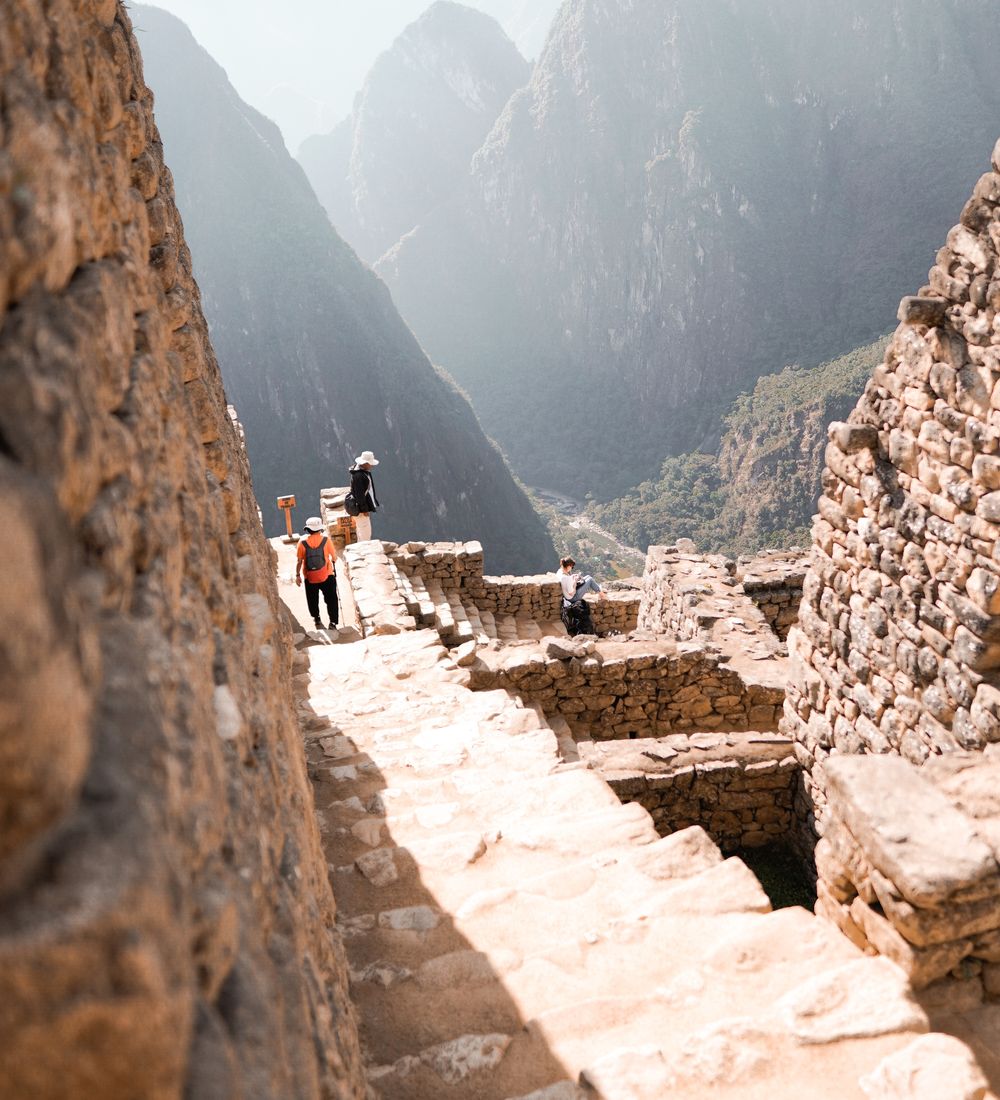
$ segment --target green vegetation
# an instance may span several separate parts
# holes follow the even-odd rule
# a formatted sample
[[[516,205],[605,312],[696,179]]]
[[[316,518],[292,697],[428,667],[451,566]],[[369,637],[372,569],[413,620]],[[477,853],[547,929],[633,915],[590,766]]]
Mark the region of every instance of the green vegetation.
[[[603,530],[586,515],[570,515],[560,510],[529,488],[522,486],[545,525],[560,557],[569,554],[587,571],[604,580],[640,576],[644,568],[644,554],[620,543],[618,539]]]
[[[759,379],[752,393],[739,395],[724,419],[725,431],[716,454],[690,453],[666,458],[658,480],[645,482],[613,502],[590,506],[594,520],[626,543],[642,548],[690,537],[702,551],[734,554],[751,553],[762,548],[806,543],[820,486],[827,423],[847,416],[886,349],[887,337],[809,371],[793,366]]]

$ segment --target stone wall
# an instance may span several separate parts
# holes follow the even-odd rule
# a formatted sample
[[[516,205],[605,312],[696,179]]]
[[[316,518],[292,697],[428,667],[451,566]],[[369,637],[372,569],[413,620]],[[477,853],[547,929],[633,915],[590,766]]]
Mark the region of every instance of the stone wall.
[[[790,630],[797,620],[806,569],[807,551],[796,548],[785,550],[768,550],[752,557],[741,557],[736,561],[735,576],[743,593],[756,604],[770,628],[782,641],[786,641]]]
[[[736,562],[721,555],[699,555],[690,540],[680,540],[677,544],[649,547],[643,579],[638,619],[639,630],[715,644],[728,653],[745,652],[763,656],[783,654],[788,622],[795,617],[804,571],[801,551],[776,551]]]
[[[361,1097],[364,1089],[342,951],[332,934],[334,908],[314,820],[290,678],[291,651],[238,433],[228,414],[127,13],[115,0],[9,0],[0,7],[0,239],[0,572],[0,892],[0,1094],[32,1098],[228,1096]]]
[[[784,694],[780,686],[748,681],[724,663],[720,655],[696,643],[581,642],[571,639],[538,645],[510,646],[498,652],[482,651],[472,670],[472,686],[476,691],[502,688],[540,705],[547,714],[564,717],[575,735],[595,740],[636,737],[653,737],[676,731],[723,730],[776,730]]]
[[[954,1010],[970,1009],[985,998],[1000,999],[1000,759],[991,754],[959,753],[938,756],[919,769],[895,755],[834,757],[824,767],[828,803],[824,834],[816,848],[818,912],[835,922],[860,948],[886,955],[904,969],[915,989],[925,989],[924,1002],[945,1001]]]
[[[509,616],[541,623],[560,623],[561,589],[552,574],[529,576],[483,576],[483,547],[478,543],[432,543],[412,542],[401,545],[376,540],[348,548],[347,562],[360,561],[360,569],[350,568],[363,619],[369,629],[390,633],[390,622],[400,629],[412,629],[420,625],[435,625],[435,603],[456,595],[467,607],[495,618]],[[636,628],[640,596],[633,588],[611,589],[607,599],[588,598],[595,629],[601,634],[627,634]],[[444,630],[442,635],[447,644],[460,643],[463,635]],[[421,603],[430,599],[430,606],[421,611]],[[391,578],[395,593],[387,583]]]
[[[629,742],[605,742],[579,745],[581,758],[604,778],[623,802],[637,802],[649,811],[660,834],[664,836],[695,825],[702,826],[725,853],[765,845],[789,836],[793,831],[793,799],[799,768],[786,737],[757,733],[736,735],[713,734],[677,735],[643,742],[641,747]]]
[[[799,758],[811,776],[810,793],[821,820],[824,803],[823,763],[831,754],[898,753],[916,765],[940,753],[981,749],[1000,738],[1000,401],[1000,144],[992,168],[979,181],[919,295],[901,301],[898,328],[880,365],[847,423],[831,424],[819,510],[798,628],[790,641],[794,662],[784,728],[797,738]]]

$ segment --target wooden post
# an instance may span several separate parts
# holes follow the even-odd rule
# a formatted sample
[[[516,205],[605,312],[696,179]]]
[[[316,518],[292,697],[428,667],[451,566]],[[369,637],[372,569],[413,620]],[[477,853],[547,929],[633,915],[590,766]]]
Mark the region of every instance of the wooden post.
[[[291,512],[296,504],[296,499],[294,495],[277,497],[277,506],[285,512],[286,522],[287,534],[283,541],[287,543],[294,543],[298,541],[298,537],[293,533],[292,526]]]

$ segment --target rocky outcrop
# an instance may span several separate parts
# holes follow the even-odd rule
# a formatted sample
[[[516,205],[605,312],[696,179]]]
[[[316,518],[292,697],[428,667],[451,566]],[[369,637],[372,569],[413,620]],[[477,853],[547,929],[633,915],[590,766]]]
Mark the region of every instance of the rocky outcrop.
[[[451,0],[437,0],[376,62],[356,100],[351,117],[328,134],[311,137],[302,146],[298,157],[315,191],[337,229],[365,260],[374,262],[436,207],[454,196],[468,172],[469,163],[513,92],[527,83],[530,68],[493,18]]]
[[[1000,564],[1000,275],[1000,145],[991,170],[981,177],[919,295],[902,299],[899,326],[865,393],[847,421],[830,425],[821,499],[799,623],[789,645],[795,659],[784,726],[797,737],[800,761],[809,772],[820,832],[824,807],[824,764],[831,754],[898,753],[914,764],[961,749],[979,751],[1000,739],[1000,628]]]
[[[707,8],[649,0],[571,0],[561,8],[529,87],[514,96],[476,158],[464,202],[437,212],[378,264],[397,303],[427,351],[468,390],[483,422],[527,481],[574,495],[612,496],[655,474],[665,457],[706,444],[733,397],[775,366],[796,361],[806,369],[881,336],[901,287],[914,284],[978,171],[974,150],[992,143],[999,104],[991,74],[1000,33],[986,0],[950,0],[927,9],[899,0],[887,4],[727,0]],[[895,182],[912,186],[912,202],[901,203]]]
[[[335,233],[300,169],[286,151],[276,127],[240,100],[224,74],[177,19],[155,9],[136,6],[150,84],[157,96],[157,110],[223,376],[246,429],[257,494],[269,533],[280,534],[284,523],[274,504],[276,496],[294,492],[301,501],[318,501],[325,486],[346,484],[348,465],[365,448],[381,457],[376,488],[384,508],[374,527],[378,537],[481,539],[491,568],[521,571],[546,567],[555,554],[544,527],[478,423],[467,401],[429,362],[396,311],[386,289]]]
[[[128,15],[114,0],[12,0],[0,9],[2,124],[0,131],[0,572],[0,892],[0,1094],[11,1097],[157,1098],[222,1096],[355,1098],[364,1092],[341,945],[329,930],[335,916],[291,694],[289,636],[279,614],[272,557],[262,534],[238,431],[229,416]]]

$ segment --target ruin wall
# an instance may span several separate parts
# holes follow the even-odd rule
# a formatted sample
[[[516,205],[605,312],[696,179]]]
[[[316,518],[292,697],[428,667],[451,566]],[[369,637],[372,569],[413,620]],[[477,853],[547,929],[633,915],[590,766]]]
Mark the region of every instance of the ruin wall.
[[[649,812],[660,835],[665,836],[695,825],[702,826],[725,853],[766,845],[787,838],[794,830],[793,803],[799,769],[787,738],[765,734],[699,734],[692,737],[674,735],[643,742],[641,747],[629,742],[599,742],[580,744],[580,758],[603,777],[623,802],[637,802]]]
[[[390,623],[402,630],[433,624],[435,613],[433,605],[421,610],[422,592],[414,594],[411,580],[418,578],[432,605],[455,596],[477,611],[495,617],[506,616],[538,622],[560,622],[562,588],[552,574],[525,576],[483,576],[483,548],[479,542],[412,542],[401,545],[377,540],[348,547],[346,553],[362,617],[369,628],[376,632],[390,630]],[[601,634],[627,634],[636,628],[640,599],[639,591],[628,588],[609,591],[607,599],[587,598],[595,628]]]
[[[696,643],[641,646],[635,643],[589,642],[589,656],[572,656],[578,641],[569,639],[567,647],[555,639],[543,647],[528,645],[506,647],[502,653],[483,651],[471,670],[473,690],[502,689],[516,693],[529,704],[539,704],[546,714],[564,717],[575,735],[593,740],[658,736],[675,731],[722,730],[776,730],[784,697],[781,688],[761,682],[747,682],[737,671],[727,666],[718,654]]]
[[[935,756],[919,769],[897,755],[847,755],[831,758],[824,770],[827,805],[823,837],[816,846],[817,912],[833,922],[862,950],[887,956],[901,967],[928,1006],[938,1003],[960,1011],[972,1009],[985,1000],[1000,1001],[1000,762],[992,749],[987,753],[953,753]]]
[[[362,1097],[364,1085],[342,951],[332,931],[335,913],[315,821],[291,686],[291,650],[237,428],[229,416],[128,15],[115,0],[9,0],[0,7],[0,510],[0,700],[0,1095],[44,1100],[73,1096],[120,1100],[209,1096]]]
[[[648,548],[637,625],[640,630],[686,639],[719,640],[725,627],[737,621],[746,644],[761,641],[770,646],[772,635],[780,641],[786,641],[790,627],[797,619],[805,572],[805,550],[765,551],[759,555],[732,560],[720,554],[700,555],[691,540],[680,540],[675,544]]]
[[[794,666],[785,711],[784,730],[795,736],[822,834],[825,799],[824,762],[833,754],[896,753],[918,766],[933,756],[964,750],[980,751],[1000,738],[1000,274],[1000,144],[990,171],[983,175],[931,269],[929,284],[900,304],[898,330],[848,422],[831,424],[820,500],[799,622],[789,641]]]
[[[807,550],[792,548],[787,550],[767,550],[751,557],[741,557],[736,561],[735,576],[743,593],[753,601],[772,630],[782,641],[786,641],[791,628],[797,621],[806,569]]]

